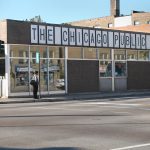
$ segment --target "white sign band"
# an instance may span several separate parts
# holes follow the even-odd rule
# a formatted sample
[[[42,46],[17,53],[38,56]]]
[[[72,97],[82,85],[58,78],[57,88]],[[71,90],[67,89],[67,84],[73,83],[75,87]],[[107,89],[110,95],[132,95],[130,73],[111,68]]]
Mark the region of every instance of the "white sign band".
[[[71,26],[49,25],[39,25],[31,24],[31,44],[54,45],[52,46],[58,45],[63,46],[67,46],[88,47],[92,47],[99,48],[103,47],[108,48],[117,48],[136,49],[149,50],[150,48],[150,34],[144,33],[134,32],[130,32],[114,30],[101,29],[87,28],[75,27]]]

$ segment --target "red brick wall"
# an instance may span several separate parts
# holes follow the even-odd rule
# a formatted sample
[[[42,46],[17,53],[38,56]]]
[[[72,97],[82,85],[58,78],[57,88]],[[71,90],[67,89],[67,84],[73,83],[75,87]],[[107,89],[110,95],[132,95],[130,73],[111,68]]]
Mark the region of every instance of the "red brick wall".
[[[127,63],[128,69],[127,87],[127,89],[131,90],[140,89],[150,89],[150,68],[149,70],[150,66],[150,62],[136,62],[132,61]]]
[[[99,63],[98,61],[84,60],[68,60],[68,93],[88,92],[98,92],[99,90]]]

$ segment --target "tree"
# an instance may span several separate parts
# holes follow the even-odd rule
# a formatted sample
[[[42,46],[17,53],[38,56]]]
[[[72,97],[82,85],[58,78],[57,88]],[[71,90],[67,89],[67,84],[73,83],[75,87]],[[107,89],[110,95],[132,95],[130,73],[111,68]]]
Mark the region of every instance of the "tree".
[[[27,18],[25,21],[34,22],[39,22],[40,23],[45,21],[42,20],[40,15],[39,15],[37,16],[36,16],[28,20]]]

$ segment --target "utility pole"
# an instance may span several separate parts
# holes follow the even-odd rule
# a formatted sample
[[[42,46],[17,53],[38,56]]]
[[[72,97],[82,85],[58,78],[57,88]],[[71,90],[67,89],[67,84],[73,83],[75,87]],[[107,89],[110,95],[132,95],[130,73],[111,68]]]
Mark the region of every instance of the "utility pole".
[[[36,63],[39,64],[38,67],[39,72],[38,70],[39,74],[39,100],[41,97],[41,92],[40,79],[40,67],[41,69],[40,60],[40,52],[36,52]]]

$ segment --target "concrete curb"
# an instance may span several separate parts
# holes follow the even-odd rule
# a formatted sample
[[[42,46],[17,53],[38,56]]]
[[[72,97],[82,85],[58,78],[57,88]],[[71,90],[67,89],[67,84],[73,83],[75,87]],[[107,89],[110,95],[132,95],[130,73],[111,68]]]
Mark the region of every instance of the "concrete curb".
[[[65,101],[82,100],[87,100],[98,99],[102,101],[102,99],[107,99],[111,100],[111,101],[119,99],[117,98],[133,97],[137,97],[138,95],[138,99],[140,97],[150,97],[150,92],[148,91],[144,92],[122,92],[116,93],[118,92],[112,93],[88,93],[80,94],[60,95],[56,95],[48,97],[44,97],[40,99],[33,99],[30,97],[17,97],[5,99],[0,99],[0,104],[5,104],[22,103],[26,103],[43,102],[56,102]]]

